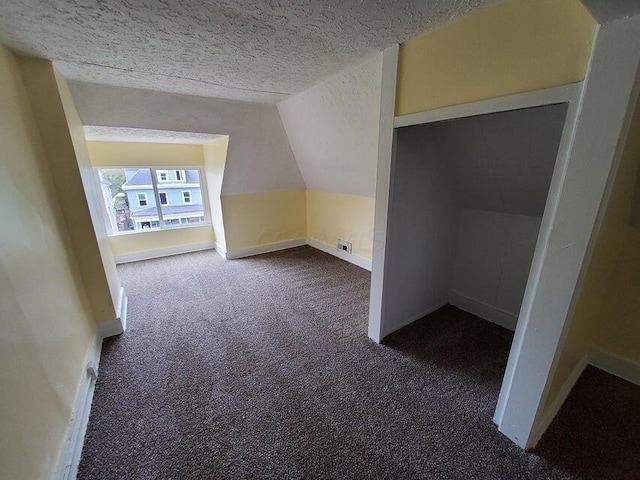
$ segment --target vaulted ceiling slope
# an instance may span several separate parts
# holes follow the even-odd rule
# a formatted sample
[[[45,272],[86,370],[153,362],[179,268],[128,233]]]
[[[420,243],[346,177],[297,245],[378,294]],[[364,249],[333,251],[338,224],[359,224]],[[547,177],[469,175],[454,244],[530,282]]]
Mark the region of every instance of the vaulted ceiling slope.
[[[554,105],[472,117],[406,128],[432,134],[442,156],[442,161],[448,165],[458,205],[463,208],[541,217],[544,211],[555,164],[567,109],[566,104]],[[402,128],[398,142],[402,139]]]
[[[377,54],[363,62],[343,71],[319,84],[278,104],[278,109],[294,154],[307,188],[335,192],[374,197],[376,184],[378,136],[382,71],[382,54]]]
[[[84,125],[108,127],[128,127],[136,129],[149,129],[167,132],[175,131],[207,134],[230,135],[222,189],[222,195],[305,189],[305,185],[291,150],[276,106],[145,90],[79,82],[70,82],[70,87],[82,121]]]
[[[0,41],[20,53],[52,60],[67,79],[196,95],[274,103],[303,90],[369,54],[441,25],[454,18],[493,3],[497,0],[275,0],[152,0],[145,2],[126,0],[97,0],[90,2],[78,0],[14,0],[0,2]]]

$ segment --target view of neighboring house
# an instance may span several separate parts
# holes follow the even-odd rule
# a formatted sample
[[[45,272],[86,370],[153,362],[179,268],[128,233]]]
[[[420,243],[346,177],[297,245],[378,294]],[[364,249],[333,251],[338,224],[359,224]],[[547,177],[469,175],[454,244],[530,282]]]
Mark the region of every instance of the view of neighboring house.
[[[205,215],[200,184],[199,171],[194,169],[188,170],[183,169],[159,170],[144,168],[124,168],[126,181],[121,187],[126,196],[130,214],[130,229],[137,230],[184,225],[205,222]],[[155,172],[158,196],[155,195],[152,176]],[[156,197],[160,203],[160,211],[158,207]]]

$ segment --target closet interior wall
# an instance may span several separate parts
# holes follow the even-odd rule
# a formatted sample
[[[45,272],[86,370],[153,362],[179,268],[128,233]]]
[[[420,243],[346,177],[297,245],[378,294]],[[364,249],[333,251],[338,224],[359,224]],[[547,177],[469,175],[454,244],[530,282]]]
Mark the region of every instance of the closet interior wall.
[[[535,249],[567,111],[566,103],[400,128],[396,130],[395,153],[392,162],[386,268],[387,281],[383,299],[384,335],[418,319],[445,304],[449,303],[510,329],[515,329]]]

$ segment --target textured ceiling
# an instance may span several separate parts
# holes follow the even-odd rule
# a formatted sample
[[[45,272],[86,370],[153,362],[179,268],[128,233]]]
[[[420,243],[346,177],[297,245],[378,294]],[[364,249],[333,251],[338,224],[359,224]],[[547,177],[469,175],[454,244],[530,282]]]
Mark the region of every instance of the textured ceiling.
[[[221,135],[203,133],[183,132],[160,130],[124,127],[84,126],[85,136],[88,141],[132,142],[157,143],[201,144],[208,142],[221,137]]]
[[[439,26],[452,19],[497,0],[221,0],[214,1],[184,0],[12,0],[0,2],[0,41],[18,52],[52,60],[63,75],[70,79],[90,82],[233,99],[275,103],[314,84],[367,54]]]

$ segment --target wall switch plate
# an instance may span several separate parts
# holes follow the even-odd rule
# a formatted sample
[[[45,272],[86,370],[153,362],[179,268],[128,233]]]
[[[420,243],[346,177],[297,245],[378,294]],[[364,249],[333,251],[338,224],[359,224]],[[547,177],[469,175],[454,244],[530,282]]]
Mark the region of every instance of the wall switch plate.
[[[337,245],[337,249],[342,251],[346,253],[351,253],[352,251],[352,243],[344,240],[338,239]]]

